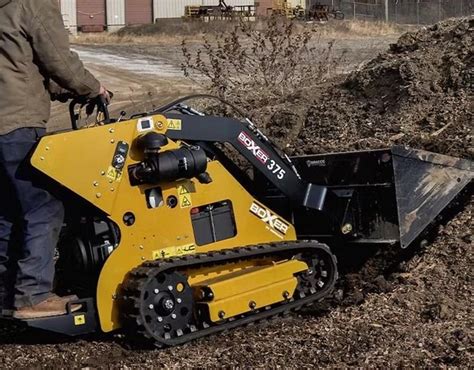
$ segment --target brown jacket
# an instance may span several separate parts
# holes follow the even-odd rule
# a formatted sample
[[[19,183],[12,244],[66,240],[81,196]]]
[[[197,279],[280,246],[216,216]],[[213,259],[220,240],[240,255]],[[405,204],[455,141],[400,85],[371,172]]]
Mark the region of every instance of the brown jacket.
[[[0,135],[6,134],[16,129],[24,127],[44,127],[50,116],[51,97],[50,93],[58,92],[58,85],[76,95],[94,97],[99,94],[100,84],[84,67],[76,54],[71,52],[67,32],[64,27],[57,0],[0,0]]]

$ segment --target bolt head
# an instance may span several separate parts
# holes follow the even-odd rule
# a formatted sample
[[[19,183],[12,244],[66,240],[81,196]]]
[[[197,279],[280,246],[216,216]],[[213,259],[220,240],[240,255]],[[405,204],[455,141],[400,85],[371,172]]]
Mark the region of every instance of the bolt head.
[[[158,294],[159,293],[159,289],[154,289],[154,294]]]
[[[220,319],[224,319],[225,317],[225,312],[221,310],[222,311],[219,311],[218,315]]]
[[[177,298],[177,300],[176,300],[178,304],[182,303],[182,299],[181,298]]]
[[[172,319],[176,319],[177,315],[173,313],[172,316],[171,314]]]
[[[164,307],[168,310],[173,310],[175,305],[173,300],[171,299],[166,299],[163,303]]]
[[[169,291],[172,291],[173,290],[173,286],[170,285],[167,287]]]
[[[163,320],[163,318],[159,316],[158,315],[157,320],[158,322],[162,322]]]
[[[344,235],[351,233],[353,231],[353,227],[352,224],[348,223],[346,223],[346,224],[342,226],[341,231]]]
[[[152,305],[151,303],[148,307],[150,308],[148,309],[153,309],[154,307],[153,303]]]

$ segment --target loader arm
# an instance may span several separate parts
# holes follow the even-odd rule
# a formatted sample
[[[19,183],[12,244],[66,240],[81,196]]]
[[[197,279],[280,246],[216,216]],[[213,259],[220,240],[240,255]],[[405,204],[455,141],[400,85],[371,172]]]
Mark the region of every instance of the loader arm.
[[[165,117],[169,120],[176,120],[179,124],[179,129],[173,130],[168,128],[167,136],[174,140],[211,143],[229,143],[243,156],[264,176],[292,202],[293,206],[302,206],[323,211],[328,188],[307,182],[301,179],[292,165],[290,160],[282,157],[274,148],[270,141],[252,124],[245,124],[238,120],[230,118],[166,113]]]

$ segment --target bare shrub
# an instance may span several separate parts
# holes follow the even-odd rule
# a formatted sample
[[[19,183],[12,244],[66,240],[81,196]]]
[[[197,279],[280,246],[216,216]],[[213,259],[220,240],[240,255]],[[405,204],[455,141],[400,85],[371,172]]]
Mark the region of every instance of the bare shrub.
[[[322,44],[315,29],[310,27],[298,27],[295,23],[278,18],[269,18],[266,22],[255,24],[247,22],[242,22],[235,26],[232,31],[203,36],[203,46],[193,51],[186,41],[181,44],[184,58],[182,66],[185,75],[201,83],[210,92],[237,105],[251,115],[260,109],[271,106],[294,103],[309,98],[308,89],[325,81],[343,56],[334,57],[333,49],[334,41]]]

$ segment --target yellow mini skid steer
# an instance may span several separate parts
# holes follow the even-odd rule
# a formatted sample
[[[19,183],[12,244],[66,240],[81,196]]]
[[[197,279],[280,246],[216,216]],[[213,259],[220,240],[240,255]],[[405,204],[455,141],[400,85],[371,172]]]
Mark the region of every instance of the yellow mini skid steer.
[[[441,212],[449,208],[462,192],[472,192],[473,165],[469,161],[402,147],[380,150],[290,158],[285,155],[250,121],[207,116],[185,104],[185,98],[153,111],[133,116],[126,120],[110,120],[104,103],[99,106],[105,118],[103,124],[77,130],[76,101],[71,104],[72,130],[47,136],[41,139],[31,158],[31,164],[51,180],[51,185],[66,205],[66,220],[58,248],[57,273],[57,292],[78,294],[81,310],[61,316],[22,321],[27,326],[70,335],[80,335],[100,330],[107,333],[123,327],[161,347],[180,344],[196,338],[287,312],[328,297],[338,277],[335,253],[341,247],[357,250],[367,244],[405,248],[419,241]],[[253,173],[236,165],[243,159],[250,163]]]

